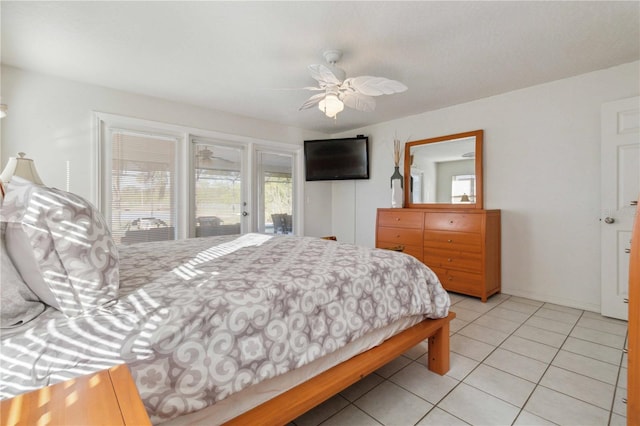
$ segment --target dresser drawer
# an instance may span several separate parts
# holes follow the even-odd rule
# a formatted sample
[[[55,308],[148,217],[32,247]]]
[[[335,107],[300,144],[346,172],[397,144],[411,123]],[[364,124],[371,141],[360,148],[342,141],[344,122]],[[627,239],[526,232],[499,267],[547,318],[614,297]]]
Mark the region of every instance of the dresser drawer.
[[[423,250],[422,246],[405,245],[404,248],[403,252],[412,256],[424,263],[423,260]]]
[[[449,269],[462,270],[477,273],[482,273],[482,262],[480,253],[475,253],[455,252],[444,250],[429,250],[424,255],[424,263],[430,266]]]
[[[480,233],[453,232],[436,231],[424,230],[424,246],[427,251],[430,248],[450,250],[455,250],[471,252],[481,252],[482,248],[482,239]]]
[[[421,246],[423,243],[423,234],[421,229],[400,228],[380,227],[378,229],[377,241],[385,243],[391,243],[390,245],[404,244],[405,245]]]
[[[482,296],[483,288],[483,281],[482,276],[477,274],[434,267],[430,268],[435,272],[444,288],[449,291],[457,292],[474,296]]]
[[[480,232],[482,228],[483,218],[482,214],[459,213],[436,212],[432,213],[425,213],[424,220],[425,229],[444,230],[449,231]]]
[[[422,229],[423,216],[424,216],[422,212],[410,212],[397,210],[399,211],[383,211],[378,213],[378,226],[383,227],[396,227],[407,228]]]
[[[421,246],[400,244],[393,244],[388,242],[380,241],[376,242],[376,248],[388,249],[397,247],[398,246],[402,246],[403,248],[402,252],[410,255],[414,257],[424,264],[423,259],[423,247]]]

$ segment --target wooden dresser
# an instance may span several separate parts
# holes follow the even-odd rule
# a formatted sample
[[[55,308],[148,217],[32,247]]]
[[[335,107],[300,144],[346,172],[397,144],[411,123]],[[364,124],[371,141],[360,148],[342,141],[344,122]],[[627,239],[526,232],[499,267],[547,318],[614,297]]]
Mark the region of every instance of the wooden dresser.
[[[404,252],[415,257],[427,265],[437,274],[446,290],[478,297],[484,302],[491,295],[501,291],[501,257],[500,210],[464,209],[466,210],[402,208],[404,209],[377,209],[376,248],[388,248],[400,245],[404,246]]]

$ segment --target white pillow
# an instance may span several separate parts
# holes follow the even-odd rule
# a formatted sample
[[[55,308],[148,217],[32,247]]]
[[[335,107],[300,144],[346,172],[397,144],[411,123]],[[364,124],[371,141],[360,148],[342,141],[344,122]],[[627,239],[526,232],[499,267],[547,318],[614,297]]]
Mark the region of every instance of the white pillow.
[[[74,316],[93,309],[117,298],[119,283],[118,255],[107,225],[99,211],[90,203],[77,195],[56,189],[34,184],[26,180],[15,177],[5,187],[5,193],[0,220],[7,221],[6,238],[7,250],[16,267],[29,287],[43,302],[60,310],[67,316]]]
[[[0,328],[13,328],[24,324],[30,321],[42,313],[45,309],[45,305],[39,301],[37,296],[30,290],[16,269],[8,255],[5,244],[4,235],[5,224],[2,224],[1,236],[0,253]]]

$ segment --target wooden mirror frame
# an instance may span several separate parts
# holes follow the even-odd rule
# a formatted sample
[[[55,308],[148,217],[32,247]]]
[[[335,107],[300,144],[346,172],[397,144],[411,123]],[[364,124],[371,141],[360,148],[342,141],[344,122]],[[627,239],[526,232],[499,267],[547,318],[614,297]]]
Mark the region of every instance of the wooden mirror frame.
[[[405,144],[404,163],[404,191],[405,207],[412,208],[471,209],[483,209],[483,130],[476,130],[474,131],[466,132],[426,139],[408,142]],[[465,138],[475,137],[475,174],[476,186],[475,191],[476,199],[475,203],[411,203],[411,174],[410,169],[411,165],[410,156],[410,148],[421,145]]]

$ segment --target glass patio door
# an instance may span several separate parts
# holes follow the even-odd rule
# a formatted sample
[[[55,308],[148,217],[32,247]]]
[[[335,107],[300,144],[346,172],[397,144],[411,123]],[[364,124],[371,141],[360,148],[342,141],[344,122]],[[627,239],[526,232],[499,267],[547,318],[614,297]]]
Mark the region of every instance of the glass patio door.
[[[246,222],[245,218],[248,214],[246,203],[243,166],[244,160],[244,146],[233,147],[197,140],[193,140],[192,159],[194,177],[194,219],[195,237],[240,234],[246,229]]]
[[[259,211],[258,218],[258,232],[278,234],[294,234],[294,189],[293,168],[294,158],[292,154],[278,153],[257,150],[256,154],[257,166],[258,198]]]

